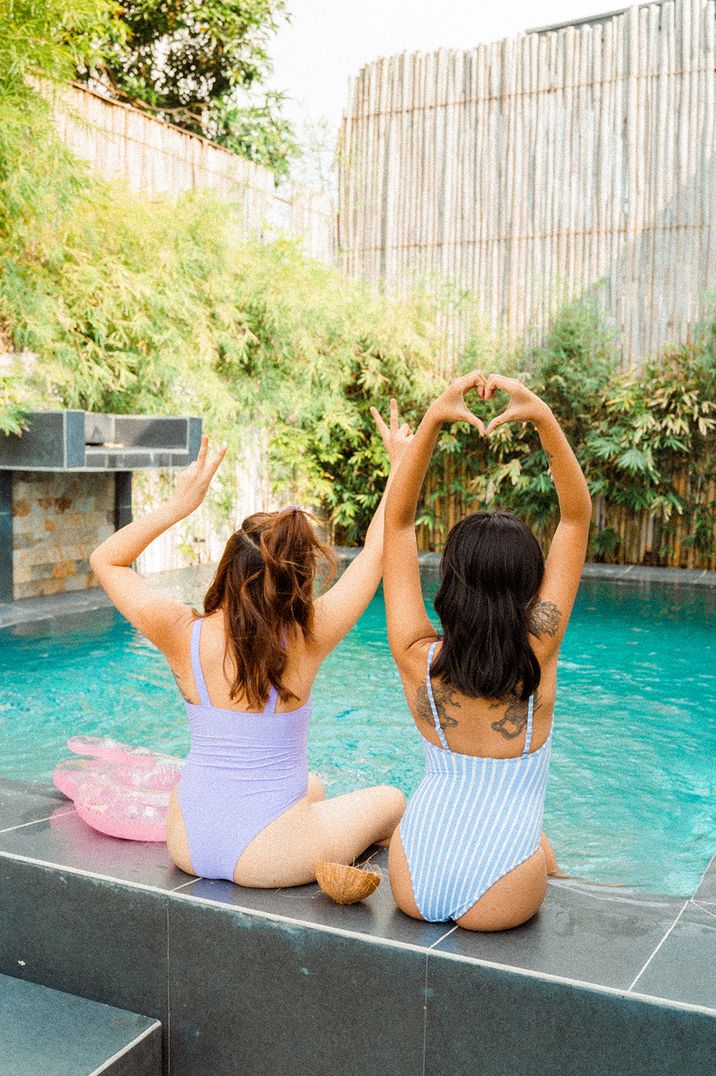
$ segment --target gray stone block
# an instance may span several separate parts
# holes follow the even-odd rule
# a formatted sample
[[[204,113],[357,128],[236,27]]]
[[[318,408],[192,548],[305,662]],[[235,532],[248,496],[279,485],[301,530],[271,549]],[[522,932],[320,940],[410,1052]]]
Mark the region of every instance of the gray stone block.
[[[189,458],[189,463],[196,459],[199,449],[201,441],[203,421],[200,417],[189,417],[188,422],[188,441],[187,446]]]
[[[20,435],[0,435],[0,469],[16,469],[45,467],[49,469],[65,467],[64,436],[64,412],[43,411],[33,413],[28,416],[29,428]]]
[[[115,416],[111,414],[95,413],[86,412],[85,416],[84,433],[86,445],[99,445],[115,442]]]
[[[64,467],[69,469],[85,467],[85,412],[77,410],[69,410],[64,413]]]
[[[120,416],[115,417],[115,427],[116,441],[127,448],[185,448],[187,443],[187,419],[166,417]]]

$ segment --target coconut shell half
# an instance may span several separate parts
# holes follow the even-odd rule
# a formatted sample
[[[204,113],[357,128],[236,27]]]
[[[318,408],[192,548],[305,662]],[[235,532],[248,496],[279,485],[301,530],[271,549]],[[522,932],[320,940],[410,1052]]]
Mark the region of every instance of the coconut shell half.
[[[381,875],[376,872],[352,866],[321,860],[316,865],[316,878],[321,889],[337,904],[348,905],[361,901],[371,895],[377,888],[381,881]]]

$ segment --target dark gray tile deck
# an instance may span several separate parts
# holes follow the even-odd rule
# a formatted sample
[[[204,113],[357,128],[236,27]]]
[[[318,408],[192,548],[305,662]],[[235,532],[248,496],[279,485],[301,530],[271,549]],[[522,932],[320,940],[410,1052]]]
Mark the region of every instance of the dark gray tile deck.
[[[167,942],[166,909],[158,894],[116,882],[68,872],[50,866],[15,861],[0,853],[0,972],[149,1016],[166,1023]]]
[[[315,884],[274,891],[262,891],[261,909],[269,913],[299,920],[303,923],[340,930],[427,948],[435,943],[451,929],[452,924],[432,924],[416,922],[399,912],[392,899],[387,869],[387,849],[381,849],[370,854],[370,867],[382,873],[383,879],[377,890],[366,901],[350,906],[337,906]],[[201,897],[234,906],[257,908],[256,890],[247,890],[229,883],[201,880],[183,888],[184,895]]]
[[[633,985],[634,991],[716,1009],[716,908],[689,903],[670,932]]]
[[[617,989],[627,989],[674,921],[683,906],[683,901],[624,893],[597,886],[576,886],[567,882],[551,880],[546,900],[537,916],[523,926],[507,932],[482,934],[459,930],[453,932],[436,946],[436,952],[445,952]]]
[[[177,869],[170,860],[164,843],[125,841],[99,834],[80,819],[70,802],[65,799],[48,821],[0,833],[0,851],[95,874],[113,879],[151,886],[161,890],[172,889],[190,880],[190,876]]]
[[[94,587],[87,590],[70,592],[58,595],[33,597],[14,602],[0,603],[0,628],[23,624],[31,624],[100,608],[111,608],[111,603],[102,589]]]
[[[2,1030],[2,1056],[0,1070],[8,1076],[90,1076],[100,1070],[118,1076],[123,1072],[135,1076],[157,1076],[161,1071],[161,1028],[157,1021],[107,1005],[100,1004],[52,989],[6,976],[0,976],[0,1026]]]
[[[708,974],[716,962],[716,932],[707,919],[716,905],[682,902],[564,880],[551,880],[545,904],[536,918],[518,930],[488,935],[470,934],[448,924],[422,924],[400,914],[393,905],[387,878],[364,904],[336,907],[314,885],[282,890],[243,889],[228,882],[194,879],[173,868],[164,845],[121,841],[92,832],[51,790],[29,785],[8,796],[14,818],[36,820],[0,834],[0,971],[161,1019],[165,1029],[165,1072],[171,1043],[171,1073],[309,1071],[316,1076],[385,1071],[394,1076],[421,1076],[425,1040],[425,1073],[554,1073],[705,1074],[707,1054],[716,1050],[716,1002],[709,1001]],[[370,859],[387,875],[384,849]],[[57,817],[46,818],[47,805],[63,804]]]
[[[695,899],[702,903],[706,902],[716,904],[716,856],[714,856],[705,871],[701,881],[694,895]]]
[[[74,810],[73,805],[60,793],[48,786],[26,782],[9,781],[0,779],[0,834],[4,831],[20,826],[26,826],[43,819],[49,819],[56,811],[70,812]]]

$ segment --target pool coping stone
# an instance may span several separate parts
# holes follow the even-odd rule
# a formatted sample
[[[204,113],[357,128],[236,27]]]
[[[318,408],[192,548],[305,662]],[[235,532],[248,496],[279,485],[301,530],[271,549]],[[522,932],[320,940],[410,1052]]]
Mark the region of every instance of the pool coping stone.
[[[706,975],[716,953],[716,917],[707,902],[686,901],[563,879],[551,879],[543,911],[522,928],[499,935],[470,934],[451,924],[420,924],[395,910],[386,879],[387,851],[374,849],[368,856],[386,880],[364,904],[346,908],[335,907],[314,884],[289,890],[247,890],[228,882],[191,878],[171,865],[164,845],[120,841],[91,831],[51,786],[0,779],[0,798],[27,800],[23,823],[8,827],[0,824],[0,868],[12,906],[8,937],[0,937],[0,973],[32,978],[32,970],[13,962],[16,945],[38,956],[38,973],[44,985],[82,994],[82,974],[92,998],[159,1018],[165,1030],[165,1071],[188,1076],[197,1066],[195,992],[173,964],[189,944],[181,939],[185,928],[198,945],[213,936],[202,924],[209,913],[228,949],[213,943],[218,955],[226,950],[230,973],[212,964],[196,969],[197,981],[210,988],[217,974],[226,989],[262,960],[272,963],[266,987],[301,997],[301,976],[329,977],[330,1010],[356,1006],[356,1019],[375,1023],[381,1011],[364,995],[378,983],[395,1001],[406,1024],[405,1041],[397,1048],[384,1028],[371,1042],[371,1061],[379,1070],[412,1073],[418,1035],[415,1014],[418,984],[425,991],[422,1044],[425,1072],[432,1071],[429,1058],[442,1053],[450,998],[464,990],[476,1003],[489,982],[507,1000],[517,996],[540,1005],[553,994],[566,1020],[575,1007],[585,1020],[615,1019],[614,1003],[627,1004],[635,1022],[664,1047],[687,1019],[694,1045],[693,1066],[681,1072],[706,1073],[704,1058],[716,1045],[716,1004],[703,1004]],[[315,1071],[322,1073],[345,1061],[340,1042],[316,1014],[321,992],[307,984],[312,1033],[327,1035],[326,1056]],[[132,948],[146,935],[155,955],[136,968],[123,952],[121,930],[107,947],[108,929],[125,919]],[[253,995],[237,985],[229,1001],[231,1034],[241,1013],[260,1032],[260,1014]],[[697,978],[700,1003],[688,997],[688,977],[679,955],[683,946],[702,960]],[[82,930],[84,965],[68,969],[67,956],[73,931]],[[327,934],[346,974],[336,977],[321,954]],[[254,1072],[250,1045],[241,1044],[243,1071]],[[218,1043],[224,1033],[207,1006],[208,1027]],[[296,1042],[305,1031],[297,1015],[289,1033]],[[458,1047],[469,1058],[470,1040]],[[619,930],[632,932],[627,947]],[[282,1054],[277,1044],[274,1060],[279,1065]],[[229,1073],[217,1062],[212,1071]],[[50,894],[46,906],[37,893]],[[56,806],[48,820],[47,804]]]
[[[549,880],[548,898],[555,913],[545,916],[547,904],[534,920],[512,931],[492,935],[466,932],[450,924],[425,924],[412,920],[395,909],[387,883],[387,851],[375,848],[365,856],[386,880],[367,901],[351,907],[336,907],[315,884],[284,889],[250,889],[222,880],[193,878],[172,865],[163,843],[123,841],[96,833],[80,819],[70,801],[50,785],[0,778],[0,797],[14,792],[27,799],[27,811],[36,817],[5,827],[0,813],[0,857],[38,864],[116,884],[136,887],[160,894],[173,895],[247,914],[266,915],[314,929],[339,933],[387,944],[438,952],[476,963],[507,968],[524,974],[557,979],[586,987],[629,992],[689,906],[709,905],[701,896],[703,880],[690,900],[561,878]],[[525,964],[523,940],[535,935],[538,923],[542,934],[557,933],[566,916],[574,915],[575,901],[593,909],[608,904],[610,914],[637,909],[659,921],[653,948],[647,947],[643,964],[638,962],[633,983],[614,986],[581,976],[558,974],[533,965],[543,946],[541,942]],[[522,964],[498,956],[500,945],[517,954],[522,950]],[[598,944],[606,945],[615,928],[610,925]],[[653,994],[648,996],[666,1003],[680,1000]],[[704,873],[704,879],[716,866],[716,856]],[[712,1006],[695,1005],[716,1013],[716,995]],[[47,804],[55,805],[54,813],[47,818]],[[714,918],[714,941],[716,945],[716,922]]]

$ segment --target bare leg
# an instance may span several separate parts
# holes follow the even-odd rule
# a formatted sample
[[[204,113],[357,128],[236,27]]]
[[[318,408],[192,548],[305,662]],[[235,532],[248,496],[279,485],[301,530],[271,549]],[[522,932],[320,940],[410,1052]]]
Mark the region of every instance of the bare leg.
[[[315,880],[315,864],[321,858],[350,865],[368,846],[391,836],[405,810],[405,798],[399,790],[390,786],[375,786],[325,800],[312,801],[308,796],[269,825],[249,844],[240,857],[234,873],[236,884],[258,887],[279,887],[305,884]]]
[[[332,849],[331,859],[336,862],[351,863],[370,845],[390,840],[405,810],[405,798],[399,790],[391,786],[374,786],[323,801],[314,805],[314,812],[320,825],[324,830],[324,847]]]

